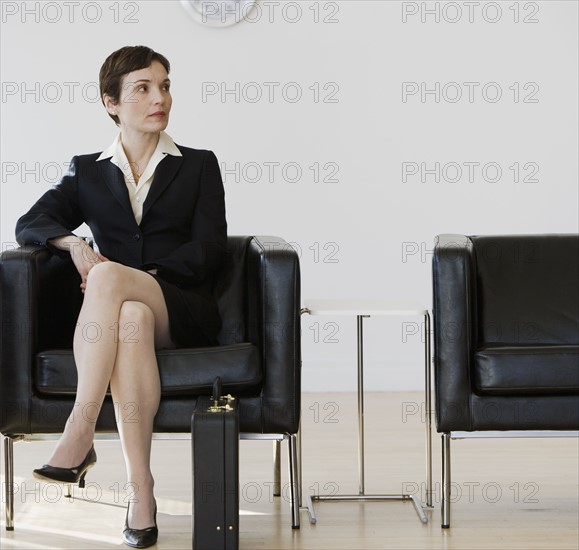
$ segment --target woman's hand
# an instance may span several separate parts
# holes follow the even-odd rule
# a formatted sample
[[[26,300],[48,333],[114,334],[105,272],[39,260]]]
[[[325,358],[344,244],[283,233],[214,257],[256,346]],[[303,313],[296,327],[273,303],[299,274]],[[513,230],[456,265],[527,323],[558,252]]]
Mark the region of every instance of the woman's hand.
[[[90,271],[95,265],[95,264],[99,264],[102,262],[110,262],[110,260],[105,256],[103,256],[100,252],[96,252],[92,251],[96,254],[97,258],[96,262],[91,264],[91,266],[88,271]],[[86,290],[86,284],[88,275],[87,271],[86,277],[82,278],[81,274],[82,281],[80,284],[80,291],[84,294]]]
[[[89,245],[89,249],[95,254],[96,254],[97,260],[96,262],[91,262],[88,270],[84,278],[81,274],[82,281],[80,284],[80,291],[84,294],[86,290],[86,284],[88,276],[88,272],[97,264],[104,262],[111,262],[106,256],[104,256],[99,252],[94,252]],[[74,262],[74,257],[73,260]]]
[[[74,264],[81,278],[80,288],[83,293],[85,292],[86,288],[88,274],[95,265],[104,261],[100,258],[98,253],[93,250],[84,240],[80,239],[78,243],[70,245],[69,250]]]
[[[93,267],[97,264],[106,261],[110,260],[101,254],[96,252],[90,247],[86,241],[76,236],[64,236],[58,238],[50,239],[49,243],[61,250],[68,250],[75,266],[81,278],[80,288],[83,293],[85,293],[88,274]]]

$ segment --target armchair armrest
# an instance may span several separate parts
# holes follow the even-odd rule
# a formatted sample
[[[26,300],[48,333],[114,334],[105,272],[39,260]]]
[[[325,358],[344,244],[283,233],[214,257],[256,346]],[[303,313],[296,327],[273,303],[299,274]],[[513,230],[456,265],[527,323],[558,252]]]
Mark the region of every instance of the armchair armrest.
[[[470,403],[471,387],[471,367],[473,343],[476,337],[475,315],[476,301],[476,278],[474,250],[472,242],[466,235],[437,235],[433,258],[433,293],[434,361],[436,404],[436,423],[438,432],[447,432],[455,430],[472,431]]]
[[[251,241],[248,252],[248,281],[249,311],[248,330],[249,339],[262,351],[264,378],[261,396],[263,415],[261,420],[263,433],[298,432],[300,413],[301,376],[300,269],[298,255],[288,242],[278,237],[256,236]]]
[[[30,406],[33,389],[32,382],[33,363],[37,352],[46,347],[71,347],[73,334],[82,296],[79,287],[79,277],[70,259],[61,259],[42,246],[25,246],[17,249],[3,252],[0,258],[0,401],[0,432],[8,433],[17,425],[22,432],[22,425],[30,426]]]

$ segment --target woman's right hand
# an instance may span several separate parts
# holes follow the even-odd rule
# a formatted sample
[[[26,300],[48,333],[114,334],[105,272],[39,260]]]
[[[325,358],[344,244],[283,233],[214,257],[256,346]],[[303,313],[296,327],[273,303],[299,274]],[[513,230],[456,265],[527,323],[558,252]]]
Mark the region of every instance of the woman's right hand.
[[[83,293],[85,292],[88,274],[95,265],[104,261],[104,256],[102,260],[97,253],[93,250],[85,240],[75,236],[65,236],[49,240],[50,244],[62,250],[68,250],[75,266],[81,278],[81,282],[80,286]]]
[[[85,293],[88,274],[95,265],[103,261],[95,251],[82,238],[77,246],[71,246],[70,249],[71,256],[77,270],[81,277],[81,289],[82,293]]]

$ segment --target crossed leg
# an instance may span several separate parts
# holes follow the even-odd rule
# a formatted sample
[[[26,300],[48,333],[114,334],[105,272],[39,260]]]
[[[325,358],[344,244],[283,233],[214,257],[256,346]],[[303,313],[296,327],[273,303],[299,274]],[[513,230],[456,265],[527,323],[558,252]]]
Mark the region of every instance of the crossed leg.
[[[129,520],[130,528],[139,529],[153,526],[153,479],[150,469],[150,456],[153,421],[159,405],[160,395],[160,382],[155,353],[156,348],[173,347],[169,330],[168,312],[160,286],[149,274],[114,262],[104,262],[94,266],[88,274],[86,290],[73,341],[74,355],[78,373],[78,383],[75,405],[49,463],[54,466],[70,468],[82,463],[94,439],[96,421],[109,384],[112,392],[117,422],[127,469],[128,492],[132,493]]]

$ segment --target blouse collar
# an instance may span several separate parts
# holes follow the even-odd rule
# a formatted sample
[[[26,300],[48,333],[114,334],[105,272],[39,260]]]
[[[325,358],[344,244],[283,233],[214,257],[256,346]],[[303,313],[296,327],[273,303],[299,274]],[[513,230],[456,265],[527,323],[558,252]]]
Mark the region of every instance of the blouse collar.
[[[121,164],[122,158],[125,157],[124,151],[122,148],[121,133],[119,132],[112,144],[106,149],[105,149],[97,159],[98,162],[109,158],[118,165]],[[153,156],[159,154],[164,155],[168,154],[174,156],[182,156],[182,154],[175,144],[171,137],[166,132],[161,131],[157,145]]]

